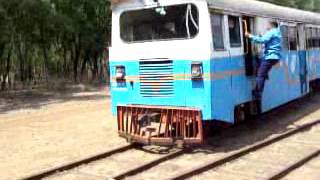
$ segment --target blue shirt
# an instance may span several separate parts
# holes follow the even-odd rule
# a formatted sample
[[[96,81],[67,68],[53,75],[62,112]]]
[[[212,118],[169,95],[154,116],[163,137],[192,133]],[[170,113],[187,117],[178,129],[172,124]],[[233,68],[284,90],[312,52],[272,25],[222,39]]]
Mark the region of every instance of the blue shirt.
[[[262,36],[258,36],[250,35],[250,37],[249,37],[252,41],[252,42],[260,44],[264,44],[265,48],[264,55],[264,59],[267,60],[275,59],[279,60],[281,59],[282,43],[282,37],[281,33],[280,28],[273,28]]]

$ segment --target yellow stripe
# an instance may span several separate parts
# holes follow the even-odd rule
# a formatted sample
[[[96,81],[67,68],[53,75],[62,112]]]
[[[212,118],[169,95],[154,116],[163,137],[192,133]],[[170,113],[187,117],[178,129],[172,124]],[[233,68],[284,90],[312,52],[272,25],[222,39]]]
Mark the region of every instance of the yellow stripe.
[[[218,80],[226,78],[231,76],[235,76],[244,75],[245,73],[245,69],[242,69],[238,70],[232,70],[219,72],[211,73],[207,73],[203,74],[203,80]],[[285,77],[289,85],[290,83],[291,85],[300,83],[300,79],[292,79],[289,74],[289,68],[287,64],[285,62],[283,67],[282,68],[279,62],[278,64],[274,66],[274,68],[281,69],[283,68],[285,71]],[[173,76],[173,80],[178,81],[188,81],[192,79],[192,74],[174,74]],[[126,76],[126,80],[132,82],[140,82],[140,76]],[[115,77],[114,76],[111,80],[111,82],[117,82]],[[161,82],[161,80],[158,81]],[[157,85],[157,83],[154,84]]]
[[[239,70],[233,70],[220,72],[212,73],[207,73],[203,74],[203,80],[216,80],[225,78],[230,76],[239,75],[243,75],[245,74],[245,70],[243,69]],[[174,74],[173,76],[173,80],[191,80],[192,78],[192,74]],[[132,82],[140,82],[140,76],[126,76],[126,80]],[[116,82],[116,78],[114,76],[112,79],[112,82]],[[151,79],[150,81],[152,81]]]

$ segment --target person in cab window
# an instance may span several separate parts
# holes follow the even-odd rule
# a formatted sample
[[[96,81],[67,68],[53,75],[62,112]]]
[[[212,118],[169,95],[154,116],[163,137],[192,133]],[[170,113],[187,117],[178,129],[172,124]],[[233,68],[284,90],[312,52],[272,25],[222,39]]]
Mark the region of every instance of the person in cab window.
[[[161,33],[161,39],[171,39],[176,37],[177,36],[176,34],[176,30],[175,23],[171,22],[166,22],[168,23],[165,23],[161,30],[160,35]]]
[[[237,20],[238,20],[237,18],[233,18],[229,17],[228,22],[229,28],[230,42],[232,47],[235,47],[239,45],[241,46],[240,33],[240,28],[238,23],[237,25]]]
[[[265,82],[268,78],[268,75],[273,66],[277,64],[280,60],[281,59],[282,43],[282,37],[280,29],[277,22],[271,21],[270,21],[267,26],[267,31],[264,35],[258,36],[253,35],[247,32],[246,33],[246,37],[252,40],[253,43],[262,44],[264,44],[264,54],[259,67],[258,70],[256,82],[256,87],[254,91],[253,92],[254,98],[259,101],[261,100],[264,88]]]

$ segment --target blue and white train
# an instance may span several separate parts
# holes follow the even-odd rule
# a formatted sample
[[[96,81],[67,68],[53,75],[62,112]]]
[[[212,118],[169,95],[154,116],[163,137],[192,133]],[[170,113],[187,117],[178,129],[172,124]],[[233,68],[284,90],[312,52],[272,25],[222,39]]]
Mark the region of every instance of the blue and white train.
[[[117,116],[119,134],[131,142],[146,144],[168,145],[181,143],[188,144],[203,143],[203,130],[207,122],[224,122],[232,124],[243,120],[246,116],[261,112],[265,112],[308,94],[317,83],[320,78],[320,14],[278,6],[272,4],[251,0],[123,0],[114,0],[112,7],[112,47],[110,47],[110,60],[112,107],[113,114]],[[281,26],[283,38],[283,57],[278,65],[270,72],[263,96],[261,109],[257,111],[257,106],[253,99],[252,92],[255,86],[256,67],[264,48],[260,45],[255,45],[243,36],[245,29],[255,34],[264,34],[267,22],[271,19],[278,21]]]

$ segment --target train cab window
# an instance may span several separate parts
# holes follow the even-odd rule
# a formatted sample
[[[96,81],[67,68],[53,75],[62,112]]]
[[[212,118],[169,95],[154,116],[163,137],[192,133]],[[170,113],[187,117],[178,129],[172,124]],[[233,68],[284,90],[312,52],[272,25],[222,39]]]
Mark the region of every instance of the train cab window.
[[[199,14],[198,10],[196,6],[192,4],[184,4],[180,5],[177,5],[160,7],[143,9],[126,11],[121,14],[120,19],[120,34],[123,41],[131,43],[135,42],[150,41],[168,40],[177,39],[189,39],[193,38],[198,34],[199,30]]]
[[[213,45],[215,50],[223,50],[225,49],[224,44],[224,35],[223,30],[224,20],[223,22],[224,16],[220,14],[213,13],[212,15],[211,13],[211,23],[212,29]]]
[[[229,34],[230,42],[230,46],[233,47],[241,47],[241,41],[240,26],[239,17],[233,16],[229,16],[228,19]]]
[[[283,26],[285,25],[281,26],[281,32],[283,39],[282,38],[283,48],[286,52],[287,51],[289,50],[289,41],[288,30],[288,26]]]
[[[298,46],[297,35],[297,28],[295,27],[290,27],[289,30],[289,50],[293,51],[297,50]]]

